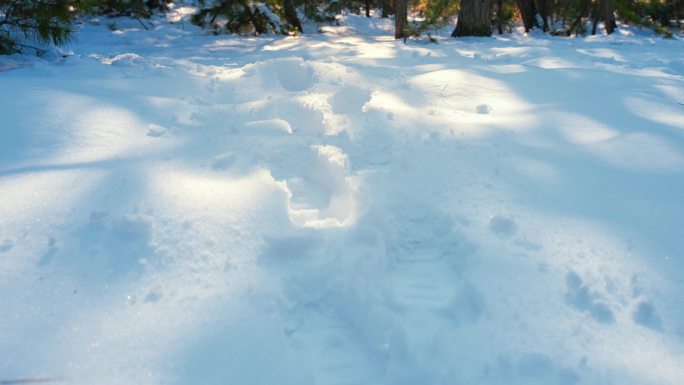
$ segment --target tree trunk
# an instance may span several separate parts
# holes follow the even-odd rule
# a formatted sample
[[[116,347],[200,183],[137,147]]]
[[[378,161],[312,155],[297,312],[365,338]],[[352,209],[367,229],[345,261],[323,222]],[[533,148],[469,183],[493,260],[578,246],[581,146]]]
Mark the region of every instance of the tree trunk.
[[[601,4],[597,2],[591,2],[590,7],[590,16],[592,23],[592,28],[591,35],[595,35],[596,34],[597,26],[602,14],[601,8]]]
[[[300,22],[297,15],[293,0],[284,0],[283,4],[284,8],[284,12],[287,23],[294,27],[301,33],[303,30]]]
[[[496,0],[496,13],[497,17],[496,21],[497,25],[497,30],[499,35],[502,35],[504,31],[503,30],[503,20],[502,16],[503,10],[503,0]]]
[[[381,0],[381,17],[384,18],[388,18],[391,13],[393,13],[391,0]]]
[[[369,0],[365,0],[365,14],[367,18],[368,18],[372,17],[370,15],[371,1]]]
[[[519,9],[526,33],[535,27],[539,27],[536,19],[536,15],[537,11],[533,0],[516,0]]]
[[[542,28],[544,32],[548,32],[549,30],[549,22],[548,24],[549,13],[547,0],[536,0],[536,5],[538,12],[542,19],[543,23]]]
[[[407,22],[407,14],[408,0],[395,0],[395,39],[398,39],[407,37],[404,30]]]
[[[452,33],[452,37],[467,36],[491,36],[491,30],[490,10],[491,0],[462,0],[456,27]]]
[[[613,0],[600,0],[601,6],[602,15],[605,23],[606,33],[609,34],[613,33],[616,28],[615,14],[615,8]]]
[[[582,0],[581,2],[580,11],[578,15],[568,31],[568,34],[577,33],[583,32],[583,18],[590,16],[591,10],[591,0]]]

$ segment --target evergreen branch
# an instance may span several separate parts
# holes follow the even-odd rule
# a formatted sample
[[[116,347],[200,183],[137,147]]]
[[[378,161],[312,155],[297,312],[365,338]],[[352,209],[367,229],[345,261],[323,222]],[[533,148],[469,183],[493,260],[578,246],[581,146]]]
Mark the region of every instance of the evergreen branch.
[[[11,46],[17,46],[23,48],[21,49],[26,48],[30,49],[35,50],[37,55],[41,56],[48,52],[47,51],[43,49],[33,46],[15,41],[4,37],[0,36],[0,41],[6,42]],[[11,383],[17,383],[19,382],[14,382],[0,381],[0,385],[3,385]],[[21,50],[20,48],[19,53]]]

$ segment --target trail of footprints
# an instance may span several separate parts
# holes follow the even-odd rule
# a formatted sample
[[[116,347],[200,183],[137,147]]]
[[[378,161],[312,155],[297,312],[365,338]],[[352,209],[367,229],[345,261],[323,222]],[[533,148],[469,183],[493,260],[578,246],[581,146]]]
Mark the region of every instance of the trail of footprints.
[[[475,252],[475,247],[459,234],[450,217],[425,204],[400,202],[401,206],[385,208],[386,224],[372,224],[377,239],[367,244],[351,242],[350,252],[363,255],[338,255],[337,258],[367,259],[379,263],[376,271],[364,275],[361,271],[359,281],[335,286],[340,262],[329,260],[331,268],[322,270],[316,265],[328,249],[314,245],[317,234],[306,231],[312,228],[322,231],[344,227],[358,219],[360,177],[353,169],[347,150],[353,154],[368,142],[353,146],[330,125],[360,114],[372,94],[364,88],[335,85],[335,94],[324,96],[311,92],[327,86],[314,69],[301,59],[286,58],[257,63],[245,69],[246,77],[238,85],[278,83],[285,95],[270,95],[260,107],[236,117],[238,135],[226,151],[216,153],[207,166],[216,173],[240,171],[242,166],[257,163],[269,170],[275,179],[283,182],[289,192],[288,211],[291,223],[300,231],[296,237],[268,241],[272,246],[266,258],[272,260],[298,260],[305,275],[293,276],[290,269],[273,269],[279,275],[284,293],[297,311],[282,310],[283,333],[319,365],[312,369],[317,383],[360,383],[369,379],[386,380],[378,370],[385,365],[412,365],[416,362],[406,350],[406,344],[417,343],[410,336],[414,320],[435,317],[454,327],[478,321],[487,310],[487,301],[476,285],[468,281],[464,274]],[[615,312],[578,272],[568,271],[565,277],[565,291],[559,300],[603,324],[616,323]],[[654,330],[662,330],[662,323],[654,304],[634,294],[631,315],[633,322]],[[493,216],[487,228],[497,239],[514,241],[519,228],[512,218]],[[353,303],[352,309],[366,309],[365,314],[349,314],[340,304]],[[477,113],[488,114],[489,106],[478,106]],[[321,290],[314,295],[302,296],[307,290]],[[158,136],[159,130],[150,129],[149,136]],[[379,276],[381,281],[364,285]]]
[[[275,179],[284,182],[290,194],[288,211],[291,220],[296,226],[323,228],[344,226],[351,223],[356,217],[357,206],[356,195],[359,178],[352,170],[349,157],[342,147],[350,142],[334,126],[335,114],[360,114],[363,106],[370,98],[370,93],[360,88],[343,87],[332,94],[311,92],[313,87],[326,89],[326,82],[317,82],[318,75],[312,66],[297,58],[280,58],[248,65],[244,67],[245,76],[237,81],[236,90],[249,84],[264,85],[276,83],[282,88],[281,92],[267,97],[254,107],[230,118],[236,123],[234,141],[224,146],[224,151],[213,156],[209,164],[212,170],[218,172],[228,172],[240,169],[240,165],[259,164],[270,172]],[[245,93],[244,97],[254,97]]]

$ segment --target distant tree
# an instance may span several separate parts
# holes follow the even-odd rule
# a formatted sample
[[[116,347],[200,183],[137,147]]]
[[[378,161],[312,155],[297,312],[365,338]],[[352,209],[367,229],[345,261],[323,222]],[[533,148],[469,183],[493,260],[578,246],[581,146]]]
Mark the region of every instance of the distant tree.
[[[407,24],[408,0],[394,0],[395,14],[395,39],[406,38],[407,36],[406,30]]]
[[[431,35],[431,31],[437,31],[449,25],[458,11],[458,3],[453,0],[422,0],[414,4],[412,11],[414,14],[417,13],[421,16],[408,23],[404,30],[408,35],[418,37],[426,33],[432,42],[436,41]]]
[[[495,0],[492,5],[494,14],[494,20],[496,24],[498,34],[503,34],[504,30],[504,9],[503,4],[504,4],[503,0]]]
[[[517,4],[515,4],[515,0],[492,0],[492,16],[493,24],[495,24],[499,34],[503,34],[505,32],[510,32],[515,25],[517,9]]]
[[[304,32],[300,21],[298,17],[294,2],[293,0],[283,0],[283,10],[286,21],[290,25],[294,28],[299,32]]]
[[[456,27],[452,33],[452,37],[467,36],[491,36],[491,0],[461,0],[461,4]]]
[[[591,13],[591,0],[575,0],[571,1],[568,1],[568,7],[566,11],[568,15],[568,17],[574,19],[570,25],[566,30],[566,35],[575,34],[580,34],[585,32],[584,21]]]
[[[616,12],[621,18],[623,22],[645,26],[652,28],[658,33],[668,37],[673,37],[672,30],[678,28],[684,33],[684,24],[681,23],[684,19],[684,0],[613,0]]]
[[[201,1],[202,5],[198,13],[192,16],[191,21],[196,24],[209,29],[218,34],[222,32],[234,33],[242,35],[253,35],[273,33],[287,33],[290,28],[302,31],[295,12],[293,20],[297,22],[288,26],[278,25],[278,16],[265,4],[256,2],[252,0],[217,0],[206,3]],[[286,20],[293,16],[294,8],[291,0],[284,15]]]
[[[525,32],[528,32],[534,28],[539,26],[536,18],[537,16],[537,11],[535,3],[533,0],[516,0],[519,9]]]
[[[546,0],[547,8],[545,12],[554,19],[553,28],[550,32],[555,35],[578,35],[587,32],[587,23],[591,24],[591,33],[596,35],[599,23],[603,22],[607,34],[613,33],[617,27],[616,18],[616,5],[620,6],[619,13],[625,21],[630,21],[642,24],[643,17],[639,16],[634,11],[641,7],[641,0]]]
[[[172,0],[80,0],[80,9],[89,14],[94,14],[105,15],[113,17],[120,16],[127,16],[137,18],[149,18],[154,11],[164,11],[168,10],[168,3]]]
[[[380,0],[381,13],[381,17],[384,18],[388,18],[390,14],[394,14],[393,1],[391,0]]]
[[[604,22],[605,28],[607,34],[612,34],[616,28],[615,11],[615,6],[613,0],[599,0],[600,10],[601,17]],[[594,29],[594,35],[595,33],[595,27]]]
[[[74,35],[72,20],[78,4],[77,0],[0,0],[0,54],[5,54],[21,52],[27,49],[32,50],[39,54],[44,53],[43,49],[30,45],[34,42],[41,44],[63,45],[72,39]]]
[[[268,0],[264,1],[254,0],[196,0],[199,4],[199,10],[192,18],[192,22],[218,33],[224,32],[241,34],[245,35],[269,33],[303,33],[303,22],[308,21],[318,23],[337,23],[336,16],[344,10],[351,10],[358,15],[364,8],[368,16],[375,3],[371,0]]]
[[[549,24],[550,8],[551,4],[550,1],[544,0],[535,0],[536,6],[539,15],[542,20],[542,28],[544,32],[549,32]]]

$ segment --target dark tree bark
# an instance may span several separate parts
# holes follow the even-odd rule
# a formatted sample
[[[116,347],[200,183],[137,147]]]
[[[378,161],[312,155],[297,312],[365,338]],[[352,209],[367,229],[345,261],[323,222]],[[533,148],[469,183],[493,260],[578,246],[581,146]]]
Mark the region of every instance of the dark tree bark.
[[[516,0],[521,16],[524,26],[526,32],[528,32],[535,27],[539,27],[536,18],[536,14],[537,12],[535,4],[533,0]]]
[[[604,21],[607,35],[613,33],[616,27],[615,17],[614,15],[615,9],[612,0],[599,0],[598,3],[594,3],[591,14],[592,22],[592,35],[596,35],[597,25],[600,20]]]
[[[580,11],[578,15],[575,20],[570,27],[568,34],[577,33],[582,30],[582,19],[589,16],[594,13],[591,10],[591,3],[590,5],[591,0],[582,0],[581,2]]]
[[[284,12],[287,23],[291,25],[297,29],[300,33],[304,31],[303,30],[300,22],[297,15],[293,0],[284,0],[283,4],[284,8]]]
[[[491,22],[490,18],[491,10],[491,0],[462,0],[456,27],[452,33],[452,37],[467,36],[491,36]]]
[[[547,0],[536,0],[536,5],[538,12],[542,19],[543,24],[542,28],[544,32],[548,32],[549,30],[549,25],[548,21],[549,15],[550,14]]]
[[[496,11],[496,19],[497,31],[499,35],[502,35],[504,31],[503,30],[503,20],[502,16],[503,10],[503,0],[496,0],[495,5],[494,4]]]
[[[613,0],[600,0],[602,15],[603,19],[605,23],[606,33],[609,34],[613,33],[616,28],[615,14],[615,6]]]
[[[381,0],[381,17],[384,18],[388,18],[391,13],[393,13],[393,6],[391,0]]]
[[[371,1],[369,0],[365,0],[365,14],[367,18],[368,18],[372,17],[370,15]]]
[[[404,30],[407,22],[407,14],[408,0],[395,0],[395,39],[398,39],[407,37]]]

